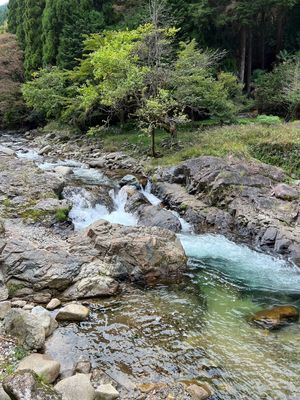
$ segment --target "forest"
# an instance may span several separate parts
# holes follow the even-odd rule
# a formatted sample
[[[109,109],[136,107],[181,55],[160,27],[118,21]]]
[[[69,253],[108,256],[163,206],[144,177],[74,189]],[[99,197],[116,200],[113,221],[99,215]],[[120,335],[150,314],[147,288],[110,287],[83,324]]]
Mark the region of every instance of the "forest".
[[[23,118],[25,124],[42,125],[54,121],[74,127],[91,135],[98,134],[103,135],[111,125],[125,128],[129,124],[152,138],[152,154],[155,155],[155,131],[166,131],[176,142],[177,130],[191,123],[208,120],[215,125],[236,123],[241,115],[256,116],[266,123],[297,120],[300,106],[299,52],[300,40],[300,2],[296,0],[255,0],[250,3],[244,0],[184,0],[132,0],[128,1],[98,0],[9,0],[7,30],[16,36],[18,45],[24,53],[24,75],[22,89],[22,96],[27,108]],[[3,121],[10,125],[16,124],[11,112],[6,116],[2,106]],[[20,114],[26,110],[22,103],[22,111],[16,113],[21,122]]]

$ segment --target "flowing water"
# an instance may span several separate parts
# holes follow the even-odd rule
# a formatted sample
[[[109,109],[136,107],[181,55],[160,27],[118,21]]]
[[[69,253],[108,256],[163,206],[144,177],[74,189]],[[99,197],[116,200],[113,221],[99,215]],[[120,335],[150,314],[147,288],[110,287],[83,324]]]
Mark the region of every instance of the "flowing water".
[[[300,400],[300,325],[295,323],[279,331],[267,332],[248,323],[248,316],[261,309],[278,305],[289,304],[300,308],[300,276],[299,269],[285,261],[236,244],[219,235],[193,235],[191,227],[182,219],[183,231],[179,237],[189,258],[189,270],[184,282],[176,285],[147,288],[128,287],[126,292],[114,298],[92,301],[91,308],[91,317],[86,323],[61,325],[47,343],[47,352],[60,361],[65,369],[69,369],[81,354],[88,354],[94,366],[103,367],[108,374],[129,389],[136,383],[170,382],[176,380],[196,379],[210,383],[215,392],[214,399],[225,400]],[[103,204],[94,204],[87,191],[84,187],[72,196],[73,208],[70,215],[78,230],[101,218],[127,225],[137,225],[135,216],[125,213],[126,192],[110,192],[114,202],[114,211],[110,213]],[[80,170],[74,178],[90,184],[104,184],[106,177],[81,165],[73,165],[74,169]],[[143,192],[153,204],[159,204],[149,187]],[[54,168],[48,165],[40,164],[41,168]]]

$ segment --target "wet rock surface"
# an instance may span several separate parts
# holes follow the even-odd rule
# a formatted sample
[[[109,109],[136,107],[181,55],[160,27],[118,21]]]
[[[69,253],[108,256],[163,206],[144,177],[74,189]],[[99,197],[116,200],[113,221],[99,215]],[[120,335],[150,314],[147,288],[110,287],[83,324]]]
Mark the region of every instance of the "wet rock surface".
[[[291,322],[298,322],[299,318],[299,311],[296,307],[290,306],[280,306],[272,309],[260,311],[256,313],[253,317],[250,318],[250,321],[254,323],[260,327],[271,330],[275,329],[279,329],[284,326]]]
[[[280,254],[290,258],[300,265],[300,218],[299,187],[285,184],[289,177],[281,169],[265,164],[253,161],[246,161],[230,157],[226,158],[204,156],[190,160],[172,168],[160,170],[157,175],[158,181],[155,187],[155,191],[164,202],[181,213],[186,219],[194,225],[196,232],[200,233],[208,231],[225,234],[253,245],[259,246],[264,250]]]

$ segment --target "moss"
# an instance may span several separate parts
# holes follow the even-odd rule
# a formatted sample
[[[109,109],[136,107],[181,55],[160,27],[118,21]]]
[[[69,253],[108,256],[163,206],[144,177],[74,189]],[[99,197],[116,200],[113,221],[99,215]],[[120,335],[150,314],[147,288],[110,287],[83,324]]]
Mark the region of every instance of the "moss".
[[[26,210],[21,212],[20,215],[23,220],[32,220],[35,222],[40,222],[44,220],[45,218],[46,217],[52,214],[48,211],[42,210],[28,209]]]
[[[70,209],[68,208],[64,208],[62,209],[58,209],[55,213],[55,217],[58,223],[59,222],[64,222],[68,220],[69,214]]]
[[[17,291],[22,289],[26,287],[24,284],[20,283],[13,283],[8,282],[7,287],[9,295],[9,297],[14,297],[14,296]]]

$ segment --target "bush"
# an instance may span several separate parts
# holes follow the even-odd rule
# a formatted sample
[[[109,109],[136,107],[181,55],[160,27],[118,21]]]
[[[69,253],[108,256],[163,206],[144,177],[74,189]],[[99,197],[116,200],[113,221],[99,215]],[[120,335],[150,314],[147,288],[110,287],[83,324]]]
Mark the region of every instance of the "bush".
[[[264,125],[274,125],[282,123],[280,117],[271,115],[260,115],[256,118],[256,122],[261,124]]]

